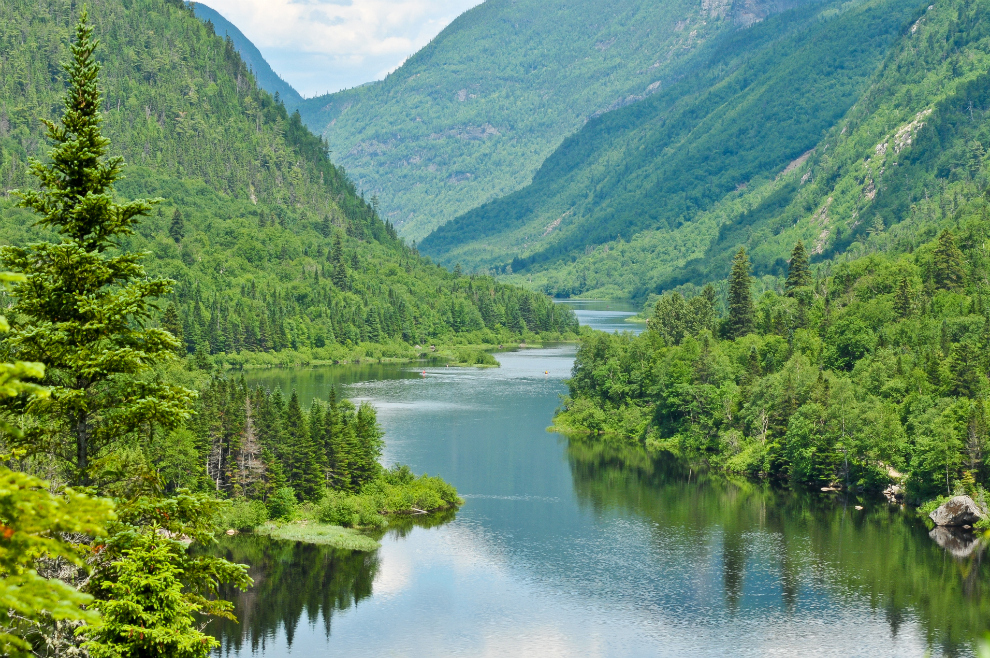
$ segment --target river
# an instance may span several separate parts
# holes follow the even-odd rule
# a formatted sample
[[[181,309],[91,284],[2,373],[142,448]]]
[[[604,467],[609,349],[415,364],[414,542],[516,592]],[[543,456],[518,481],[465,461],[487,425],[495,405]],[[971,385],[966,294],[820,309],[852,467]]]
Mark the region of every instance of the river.
[[[389,530],[376,553],[355,553],[243,535],[222,540],[227,556],[251,564],[256,588],[235,597],[238,624],[215,624],[210,628],[222,641],[221,655],[278,657],[289,656],[871,656],[972,655],[972,641],[990,627],[989,573],[980,548],[960,560],[937,545],[914,514],[880,500],[796,492],[742,479],[715,478],[670,459],[656,459],[634,449],[615,449],[546,432],[573,364],[573,345],[498,354],[499,369],[427,367],[361,366],[253,373],[252,382],[298,391],[304,405],[337,383],[350,398],[374,403],[386,433],[385,463],[400,462],[451,481],[467,502],[457,513]],[[623,321],[635,308],[578,306],[581,322],[605,329],[639,329]]]

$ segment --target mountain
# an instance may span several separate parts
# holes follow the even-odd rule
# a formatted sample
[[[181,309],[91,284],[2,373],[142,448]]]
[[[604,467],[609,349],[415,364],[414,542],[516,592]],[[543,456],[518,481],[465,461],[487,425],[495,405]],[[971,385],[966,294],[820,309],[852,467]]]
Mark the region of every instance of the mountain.
[[[914,0],[870,0],[851,3],[832,1],[805,4],[745,29],[723,34],[698,51],[684,68],[686,75],[649,99],[596,118],[558,147],[526,188],[468,213],[441,228],[422,243],[421,248],[445,262],[460,261],[472,268],[506,266],[516,271],[568,261],[623,236],[626,240],[645,230],[677,232],[691,225],[697,216],[759,182],[771,179],[814,147],[860,97],[880,63],[918,11]]]
[[[666,89],[682,75],[680,69],[717,37],[809,0],[616,0],[605,4],[592,0],[488,0],[454,20],[441,34],[383,81],[305,101],[298,107],[307,125],[326,138],[336,158],[354,178],[357,187],[378,200],[382,212],[405,238],[420,240],[438,226],[486,202],[525,187],[543,162],[563,140],[595,115],[630,104]]]
[[[289,109],[296,107],[302,100],[301,96],[290,84],[286,82],[273,70],[257,47],[234,25],[225,18],[219,12],[201,3],[190,3],[197,18],[212,25],[216,34],[223,38],[229,37],[232,41],[236,50],[252,72],[259,87],[282,100]]]
[[[104,132],[112,141],[112,150],[128,163],[117,193],[126,198],[160,197],[165,200],[122,246],[147,253],[148,272],[176,280],[176,294],[162,303],[176,312],[164,316],[185,339],[189,352],[220,355],[230,363],[273,362],[273,353],[293,351],[297,360],[409,355],[413,344],[457,340],[464,343],[509,342],[509,335],[573,330],[575,318],[543,297],[481,277],[461,277],[435,266],[401,243],[328,156],[326,145],[257,84],[231,42],[219,38],[179,0],[134,0],[93,4],[89,19],[101,44],[96,54],[102,66]],[[34,224],[37,217],[14,206],[10,190],[35,184],[25,167],[29,157],[45,157],[46,145],[40,119],[58,116],[65,87],[59,62],[65,61],[80,6],[72,0],[11,0],[0,6],[0,243],[25,244],[36,239],[58,239]]]
[[[655,97],[592,121],[548,159],[530,187],[463,216],[423,242],[421,248],[447,262],[461,262],[469,267],[518,272],[508,278],[557,295],[626,296],[645,297],[684,285],[696,285],[723,278],[738,247],[745,244],[758,275],[780,276],[795,240],[804,239],[817,263],[862,253],[867,237],[883,231],[892,245],[908,248],[944,222],[964,199],[980,194],[982,137],[977,132],[985,105],[978,91],[988,71],[986,52],[990,27],[987,2],[947,2],[929,7],[906,2],[868,2],[839,5],[834,3],[798,8],[730,37],[751,40],[761,31],[813,9],[814,20],[806,22],[804,44],[784,39],[744,68],[732,73],[727,58],[709,60],[711,77],[721,68],[729,72],[697,96]],[[728,83],[751,82],[720,105],[708,101]]]

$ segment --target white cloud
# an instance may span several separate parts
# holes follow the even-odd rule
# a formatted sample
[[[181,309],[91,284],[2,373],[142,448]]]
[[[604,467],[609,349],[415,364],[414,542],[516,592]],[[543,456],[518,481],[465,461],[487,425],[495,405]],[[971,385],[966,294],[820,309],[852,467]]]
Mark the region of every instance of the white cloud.
[[[207,0],[204,4],[216,10],[240,29],[262,52],[273,68],[303,95],[310,96],[346,88],[381,78],[426,44],[461,13],[478,4],[482,0]]]

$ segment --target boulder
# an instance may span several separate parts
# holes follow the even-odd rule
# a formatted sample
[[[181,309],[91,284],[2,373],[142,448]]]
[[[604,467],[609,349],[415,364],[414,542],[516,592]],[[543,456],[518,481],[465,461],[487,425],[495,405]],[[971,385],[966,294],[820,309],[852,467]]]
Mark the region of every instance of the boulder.
[[[969,496],[955,496],[931,513],[930,517],[937,526],[956,526],[973,525],[986,516]]]
[[[898,484],[893,484],[884,489],[883,495],[892,503],[897,503],[902,501],[904,497],[904,490],[902,486]]]

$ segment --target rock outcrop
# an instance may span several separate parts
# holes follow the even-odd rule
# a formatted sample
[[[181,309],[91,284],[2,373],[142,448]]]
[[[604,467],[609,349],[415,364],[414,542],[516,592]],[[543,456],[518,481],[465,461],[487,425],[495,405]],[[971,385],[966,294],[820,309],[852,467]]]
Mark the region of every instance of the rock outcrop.
[[[937,526],[961,526],[972,525],[986,517],[978,505],[968,496],[955,496],[931,513],[930,517]]]

